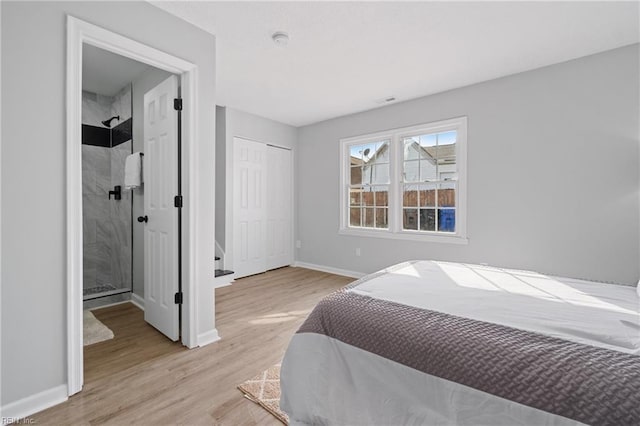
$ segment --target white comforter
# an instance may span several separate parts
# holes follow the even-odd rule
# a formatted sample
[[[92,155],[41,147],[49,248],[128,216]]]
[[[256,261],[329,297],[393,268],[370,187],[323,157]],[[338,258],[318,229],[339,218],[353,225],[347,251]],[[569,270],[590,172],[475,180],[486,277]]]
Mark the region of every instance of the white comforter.
[[[520,404],[453,382],[429,375],[323,335],[303,333],[294,336],[283,361],[281,376],[282,397],[280,406],[289,414],[292,424],[372,424],[389,425],[412,424],[447,425],[576,425],[575,421]],[[586,344],[638,355],[640,351],[640,299],[634,287],[595,283],[578,280],[545,276],[536,273],[501,269],[484,266],[439,262],[421,261],[398,265],[364,278],[349,291],[412,306],[541,333]]]

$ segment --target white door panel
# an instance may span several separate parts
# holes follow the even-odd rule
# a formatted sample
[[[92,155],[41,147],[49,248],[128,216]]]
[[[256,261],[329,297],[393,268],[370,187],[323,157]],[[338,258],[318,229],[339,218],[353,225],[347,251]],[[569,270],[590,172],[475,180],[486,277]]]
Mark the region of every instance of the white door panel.
[[[266,270],[291,265],[293,260],[292,251],[292,238],[291,234],[292,224],[292,183],[291,179],[292,173],[292,166],[291,151],[273,146],[267,146],[267,177],[266,181],[267,187],[267,231],[266,254]]]
[[[177,181],[177,113],[173,108],[173,100],[178,95],[178,80],[176,76],[172,76],[144,95],[144,155],[143,179],[145,188],[144,205],[148,221],[145,225],[144,254],[144,270],[145,320],[175,342],[179,337],[179,306],[174,303],[174,295],[178,290],[178,209],[173,206],[173,197],[178,194]]]
[[[234,204],[233,227],[234,242],[233,269],[237,278],[263,272],[266,270],[264,242],[266,212],[264,204],[264,184],[266,153],[266,145],[239,138],[234,138],[234,158],[233,162],[234,176]]]

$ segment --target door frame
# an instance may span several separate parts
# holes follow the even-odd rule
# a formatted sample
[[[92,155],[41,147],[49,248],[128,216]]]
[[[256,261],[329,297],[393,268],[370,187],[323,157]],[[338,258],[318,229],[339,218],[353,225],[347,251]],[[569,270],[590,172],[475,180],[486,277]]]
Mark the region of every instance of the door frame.
[[[82,47],[85,43],[178,75],[180,79],[184,109],[182,113],[182,145],[183,193],[187,196],[183,208],[183,230],[181,244],[183,253],[182,266],[183,297],[182,314],[182,343],[189,348],[197,347],[197,287],[194,282],[196,274],[195,253],[196,236],[194,226],[196,222],[197,201],[195,177],[198,171],[196,153],[198,105],[197,100],[198,86],[198,67],[192,63],[103,28],[67,15],[66,110],[67,114],[66,125],[66,183],[67,191],[66,210],[67,298],[67,366],[68,396],[74,395],[83,388],[83,312],[82,298],[83,276],[82,209],[82,158],[81,154],[82,92]]]

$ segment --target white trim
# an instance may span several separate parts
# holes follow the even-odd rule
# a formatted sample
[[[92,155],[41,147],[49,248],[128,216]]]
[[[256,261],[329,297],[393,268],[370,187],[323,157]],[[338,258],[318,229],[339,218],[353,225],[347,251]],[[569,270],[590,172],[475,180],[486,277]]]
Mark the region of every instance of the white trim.
[[[198,209],[197,185],[198,165],[197,161],[198,69],[196,65],[105,29],[67,15],[67,77],[66,81],[67,135],[66,173],[67,189],[67,346],[68,396],[81,391],[83,381],[82,312],[82,260],[81,133],[82,51],[82,44],[86,43],[181,76],[182,97],[185,108],[183,112],[183,147],[185,151],[183,169],[183,180],[187,202],[183,208],[184,231],[183,238],[183,291],[185,295],[182,323],[182,343],[190,348],[196,346],[197,322],[196,249],[196,213]]]
[[[366,273],[359,272],[341,269],[327,266],[314,264],[305,262],[296,261],[292,266],[297,267],[319,271],[353,278],[360,278],[366,275]]]
[[[145,307],[144,309],[145,303],[144,298],[132,292],[131,294],[131,298],[130,302],[143,311],[144,311]]]
[[[197,330],[198,294],[196,259],[198,234],[196,230],[196,212],[198,212],[198,181],[196,177],[199,173],[198,160],[198,127],[197,123],[198,111],[198,90],[199,86],[198,69],[195,65],[189,65],[193,68],[183,70],[181,82],[181,96],[183,100],[182,125],[183,136],[182,140],[183,154],[183,192],[186,196],[186,203],[182,209],[183,233],[182,237],[183,259],[183,283],[184,303],[182,307],[182,343],[189,348],[196,347]]]
[[[48,408],[64,402],[68,399],[67,390],[67,385],[63,384],[55,387],[24,398],[1,407],[2,419],[2,424],[8,424],[13,423],[20,424],[19,420]],[[27,425],[28,422],[21,422]]]
[[[390,232],[387,230],[381,230],[362,228],[347,228],[343,229],[339,229],[338,234],[341,235],[363,237],[369,237],[389,239],[428,242],[467,245],[469,241],[467,238],[454,235],[450,235],[423,233],[409,231],[395,232]]]
[[[1,191],[2,185],[1,183],[2,169],[1,153],[2,149],[2,136],[0,131],[0,242],[3,241],[1,236],[2,234],[2,200]],[[0,95],[2,92],[1,84],[2,80],[2,55],[0,55]],[[0,307],[2,298],[1,296],[3,285],[2,287],[2,282],[1,261],[0,263]],[[0,128],[2,128],[2,120],[1,101],[0,104]],[[2,401],[2,386],[0,386],[0,401]],[[2,22],[2,14],[1,12],[2,8],[0,5],[0,22]],[[0,352],[0,366],[2,366],[2,360],[1,349]],[[0,246],[0,259],[2,259],[1,250],[2,243]],[[0,46],[2,46],[1,38],[2,38],[0,30]],[[1,336],[1,330],[0,333],[0,342],[2,341]],[[2,413],[1,406],[0,409],[0,417]],[[1,371],[0,374],[1,377]]]
[[[339,190],[340,220],[338,234],[362,237],[370,237],[440,243],[468,244],[467,231],[467,117],[463,116],[414,126],[393,129],[385,131],[340,139],[340,167]],[[456,159],[458,174],[456,196],[456,233],[415,231],[402,229],[402,207],[401,202],[403,181],[402,174],[403,137],[424,133],[438,133],[450,130],[457,130]],[[351,166],[349,159],[351,145],[368,143],[383,140],[388,140],[390,144],[389,151],[389,172],[390,180],[388,184],[388,229],[359,228],[349,226],[349,194],[347,190],[347,180],[350,176]]]
[[[202,347],[220,340],[220,337],[217,331],[217,329],[214,329],[207,332],[198,335],[198,345],[196,346]]]
[[[215,277],[214,280],[214,289],[225,287],[231,285],[234,281],[234,275],[236,274],[228,274],[223,276]]]

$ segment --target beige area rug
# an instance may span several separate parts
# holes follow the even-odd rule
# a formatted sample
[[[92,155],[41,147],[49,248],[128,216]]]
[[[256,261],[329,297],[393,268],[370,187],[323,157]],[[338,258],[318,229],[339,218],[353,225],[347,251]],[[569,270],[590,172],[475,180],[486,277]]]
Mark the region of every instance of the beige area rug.
[[[239,385],[238,388],[243,393],[245,397],[261,406],[286,425],[289,421],[287,414],[282,411],[279,406],[280,394],[280,364],[276,364],[255,377]]]
[[[91,311],[85,309],[83,316],[83,345],[85,346],[101,342],[107,340],[112,339],[114,336],[113,332],[95,317]]]

